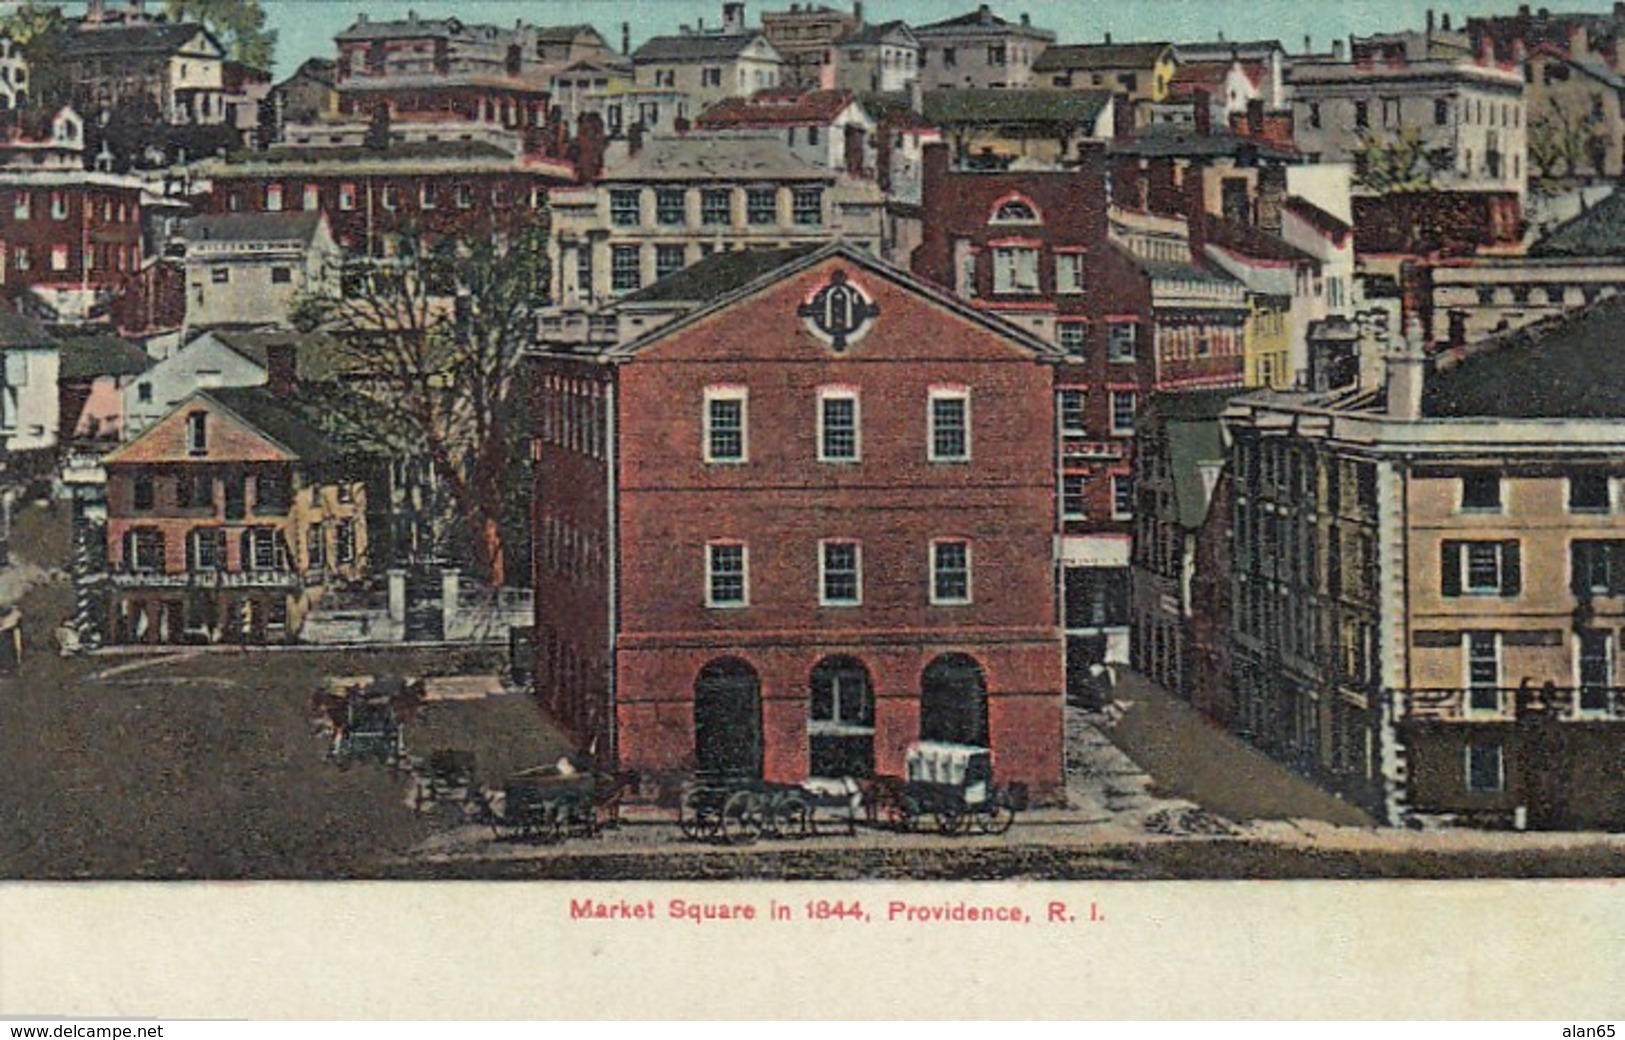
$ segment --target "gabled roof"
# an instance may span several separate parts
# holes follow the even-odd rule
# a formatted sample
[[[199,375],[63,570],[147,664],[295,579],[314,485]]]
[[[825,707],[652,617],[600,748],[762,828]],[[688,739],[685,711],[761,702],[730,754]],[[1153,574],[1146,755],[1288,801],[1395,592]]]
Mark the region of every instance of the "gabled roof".
[[[1573,418],[1625,420],[1625,341],[1618,331],[1625,326],[1625,297],[1612,297],[1585,311],[1524,328],[1489,342],[1454,366],[1429,373],[1423,395],[1423,415],[1430,418]]]
[[[1573,218],[1560,225],[1530,247],[1529,255],[1533,257],[1590,257],[1625,256],[1625,194],[1616,191]]]
[[[852,92],[840,90],[816,90],[803,93],[779,91],[765,91],[748,98],[732,97],[721,100],[707,108],[696,120],[696,125],[702,127],[776,127],[812,125],[825,126],[830,124],[856,101]]]
[[[1279,236],[1254,226],[1225,220],[1218,217],[1207,216],[1207,239],[1210,244],[1227,250],[1244,258],[1287,263],[1319,263],[1313,257],[1291,245]]]
[[[476,31],[490,27],[477,25],[469,25],[454,17],[442,19],[424,19],[415,17],[404,20],[378,20],[363,18],[335,36],[335,42],[346,42],[401,38],[422,38],[446,36],[474,36]]]
[[[1089,90],[1065,91],[1051,90],[962,89],[928,91],[923,98],[923,115],[928,122],[940,125],[956,125],[1017,122],[1051,122],[1071,125],[1094,124],[1111,101],[1110,92]]]
[[[600,180],[607,182],[687,181],[757,179],[789,179],[830,181],[836,177],[833,171],[810,163],[794,154],[781,135],[715,136],[658,137],[650,139],[637,156],[605,172]]]
[[[1134,42],[1121,44],[1073,44],[1047,47],[1031,67],[1035,73],[1150,68],[1169,54],[1172,46],[1169,42]]]
[[[727,294],[820,248],[817,244],[781,249],[745,249],[714,254],[621,299],[620,305],[658,303],[684,303],[701,304]]]
[[[1187,531],[1200,528],[1206,517],[1212,497],[1202,471],[1222,466],[1226,458],[1221,417],[1231,400],[1247,391],[1232,388],[1156,394],[1147,407],[1160,418],[1165,430],[1173,488],[1175,520]]]
[[[104,334],[65,336],[59,341],[61,349],[59,380],[78,380],[91,379],[101,376],[122,376],[140,374],[156,364],[156,360],[139,347],[115,336]]]
[[[1053,41],[1056,35],[1050,31],[1036,28],[1025,22],[1011,22],[993,13],[988,4],[981,4],[977,10],[956,17],[913,27],[916,35],[936,34],[949,35],[962,31],[995,31],[1020,34]]]
[[[1297,196],[1290,196],[1283,205],[1283,209],[1304,220],[1323,235],[1334,240],[1339,245],[1353,229],[1351,225],[1304,198]]]
[[[1203,264],[1160,260],[1150,260],[1124,252],[1136,265],[1150,277],[1157,280],[1239,286],[1241,282],[1225,272]]]
[[[1248,61],[1266,61],[1273,55],[1285,56],[1285,49],[1278,39],[1248,41],[1179,42],[1173,45],[1174,55],[1179,62],[1212,62],[1237,60]]]
[[[200,391],[249,424],[270,439],[304,461],[325,461],[337,457],[332,442],[271,391],[263,387],[242,387],[238,388],[217,388]]]
[[[593,36],[602,41],[603,37],[593,25],[585,23],[567,25],[536,27],[533,31],[537,41],[543,43],[570,43],[584,36]]]
[[[912,44],[918,44],[914,33],[906,23],[899,19],[878,24],[864,24],[836,40],[836,45],[872,45],[886,42],[889,37],[900,35]]]
[[[337,62],[331,59],[312,57],[304,62],[280,85],[284,86],[299,79],[308,79],[328,87],[335,86],[337,81]]]
[[[306,246],[313,240],[322,219],[320,212],[294,212],[208,214],[183,221],[180,236],[190,242],[212,241],[234,243],[263,242],[296,242]]]
[[[19,314],[0,303],[0,350],[9,349],[50,349],[55,343],[47,334],[43,326],[29,317]]]
[[[345,373],[349,367],[345,364],[341,347],[332,337],[320,332],[307,333],[291,330],[274,330],[215,328],[203,333],[258,367],[268,371],[271,351],[281,346],[294,351],[296,377],[302,381],[321,381],[335,378]]]
[[[632,341],[604,350],[603,357],[613,360],[628,360],[643,350],[673,333],[802,271],[807,270],[833,257],[838,257],[934,302],[964,319],[989,328],[1042,359],[1061,360],[1067,357],[1064,351],[994,314],[972,307],[956,296],[915,278],[912,274],[883,261],[843,240],[838,240],[796,256],[794,250],[778,251],[789,255],[784,261],[727,290],[706,304]]]
[[[174,54],[201,34],[222,58],[226,51],[213,34],[202,25],[195,23],[150,22],[145,23],[86,26],[81,24],[65,40],[62,47],[64,57],[70,60],[95,57],[116,59],[129,58],[161,57]]]
[[[635,50],[631,56],[634,63],[725,61],[734,60],[754,43],[766,40],[758,33],[735,34],[699,34],[654,37]]]

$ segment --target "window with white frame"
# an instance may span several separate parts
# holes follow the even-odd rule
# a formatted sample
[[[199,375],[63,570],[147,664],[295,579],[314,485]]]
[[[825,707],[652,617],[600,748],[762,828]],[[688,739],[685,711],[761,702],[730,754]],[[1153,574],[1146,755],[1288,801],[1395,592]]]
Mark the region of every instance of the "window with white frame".
[[[1087,476],[1080,474],[1065,474],[1062,478],[1062,514],[1064,519],[1073,520],[1087,519]]]
[[[320,210],[320,186],[315,184],[305,184],[302,190],[302,210],[309,212]]]
[[[709,543],[706,548],[706,604],[710,607],[741,607],[748,604],[748,554],[745,544],[733,542]]]
[[[1111,391],[1110,396],[1111,420],[1111,431],[1113,435],[1129,435],[1134,432],[1137,409],[1137,397],[1134,391]]]
[[[1079,253],[1058,253],[1055,258],[1056,272],[1056,293],[1061,294],[1080,294],[1084,291],[1083,256]]]
[[[426,181],[420,185],[419,198],[419,207],[423,210],[433,210],[437,207],[436,186],[433,182]]]
[[[995,224],[1022,224],[1029,225],[1041,223],[1037,210],[1030,202],[1020,198],[1010,198],[999,203],[989,223]]]
[[[1002,246],[993,248],[994,274],[994,292],[998,294],[1034,294],[1039,292],[1038,268],[1039,252],[1036,248],[1020,246]]]
[[[1474,793],[1496,793],[1504,790],[1505,782],[1502,746],[1498,743],[1474,742],[1467,745],[1465,751],[1465,779],[1467,790]]]
[[[820,604],[827,606],[845,606],[858,605],[862,599],[861,548],[857,542],[832,540],[821,542],[819,563],[820,585]]]
[[[859,398],[856,392],[848,389],[831,388],[820,391],[819,399],[818,430],[819,460],[825,462],[854,462],[860,460],[861,446]]]
[[[155,528],[133,528],[127,532],[125,543],[125,563],[128,570],[137,573],[156,573],[165,571],[165,544],[163,532]]]
[[[473,191],[470,185],[464,184],[458,184],[455,190],[455,202],[458,209],[465,210],[473,208]]]
[[[208,527],[195,529],[188,533],[188,566],[190,571],[212,572],[224,569],[226,564],[226,534],[224,528]]]
[[[682,188],[658,188],[655,192],[657,224],[664,226],[682,226],[686,221],[686,191]]]
[[[823,189],[818,187],[794,188],[792,195],[792,215],[793,223],[800,226],[819,226],[823,224]]]
[[[356,534],[356,526],[353,518],[346,518],[339,521],[335,530],[335,557],[339,564],[355,563],[357,553]]]
[[[68,270],[70,262],[70,253],[68,245],[64,243],[57,243],[52,245],[50,257],[50,267],[53,272],[60,272]]]
[[[753,226],[768,226],[778,222],[777,206],[777,190],[773,188],[752,188],[747,190],[747,222]]]
[[[1480,541],[1452,541],[1443,542],[1441,548],[1441,593],[1447,597],[1467,595],[1513,597],[1521,594],[1521,560],[1520,543],[1516,540]]]
[[[1130,322],[1117,322],[1109,325],[1108,334],[1108,360],[1112,362],[1132,362],[1136,359],[1137,343],[1137,324]]]
[[[320,569],[326,567],[326,537],[324,525],[319,522],[311,525],[307,535],[307,548],[308,566],[312,569]]]
[[[243,562],[245,569],[256,571],[272,571],[280,569],[285,561],[281,549],[280,533],[273,527],[253,527],[245,530],[242,535],[243,549]]]
[[[387,211],[394,211],[398,209],[400,196],[398,187],[393,185],[386,185],[381,189],[380,198],[382,208]]]
[[[31,220],[31,201],[32,197],[29,191],[18,191],[13,198],[13,218],[17,220]]]
[[[1132,475],[1124,474],[1112,475],[1113,518],[1118,520],[1130,518],[1134,512],[1134,483]]]
[[[1087,391],[1080,389],[1062,389],[1059,394],[1060,426],[1063,437],[1079,438],[1087,436]]]
[[[710,463],[744,463],[748,456],[747,424],[748,416],[748,393],[743,387],[717,387],[706,389],[703,418],[704,460]]]
[[[939,540],[931,544],[931,588],[930,601],[934,604],[962,604],[971,602],[972,594],[971,571],[971,552],[969,543],[962,540]]]
[[[201,455],[207,453],[207,422],[208,414],[204,411],[191,411],[186,418],[186,443],[188,453],[192,455]]]
[[[660,280],[670,276],[682,270],[686,265],[686,247],[681,244],[663,244],[656,244],[655,250],[656,268],[656,279]]]
[[[701,221],[703,226],[727,226],[732,223],[731,208],[731,192],[727,189],[703,189],[701,193]]]
[[[51,215],[53,220],[62,221],[68,218],[68,201],[66,193],[59,191],[53,191],[51,197]]]
[[[1577,633],[1576,664],[1579,686],[1576,701],[1576,712],[1583,714],[1598,714],[1609,713],[1612,706],[1613,670],[1613,635],[1609,630],[1585,629]]]
[[[357,204],[357,186],[352,183],[341,183],[339,187],[338,196],[339,210],[344,211],[354,211]]]
[[[610,191],[610,215],[612,225],[620,227],[636,227],[640,222],[640,192],[635,189],[620,189]]]
[[[639,246],[634,245],[616,245],[611,248],[611,288],[617,292],[634,291],[641,287],[641,259]]]
[[[1087,324],[1080,321],[1062,321],[1057,324],[1057,345],[1068,354],[1075,357],[1083,357],[1087,348]]]
[[[938,462],[961,462],[970,459],[970,407],[968,390],[957,388],[938,388],[930,392],[928,422],[929,461]]]
[[[1495,713],[1501,710],[1501,644],[1499,633],[1487,631],[1472,631],[1464,634],[1465,667],[1467,680],[1466,706],[1469,711]]]

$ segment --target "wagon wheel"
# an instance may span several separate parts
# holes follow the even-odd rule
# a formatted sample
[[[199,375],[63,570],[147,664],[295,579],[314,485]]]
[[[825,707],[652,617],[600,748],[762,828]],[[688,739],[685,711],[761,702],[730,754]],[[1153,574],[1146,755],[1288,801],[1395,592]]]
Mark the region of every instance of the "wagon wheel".
[[[967,823],[966,814],[959,807],[940,807],[935,812],[935,818],[939,832],[944,835],[954,835],[960,833]]]
[[[805,799],[798,795],[791,795],[781,800],[775,807],[773,814],[773,828],[780,836],[790,838],[806,838],[814,833],[813,826],[812,811]]]
[[[984,833],[992,835],[1005,834],[1012,827],[1016,814],[1016,810],[1005,793],[1001,791],[991,796],[983,806],[977,817],[977,824]]]
[[[690,840],[698,840],[710,837],[713,829],[709,814],[702,808],[699,790],[690,790],[685,792],[679,806],[678,822],[681,833]]]
[[[883,808],[885,822],[898,831],[904,833],[912,832],[915,827],[915,821],[920,814],[919,809],[907,796],[899,796],[893,800],[888,801]]]
[[[721,811],[721,834],[729,844],[745,844],[754,842],[759,838],[764,828],[764,821],[761,801],[753,791],[737,791],[728,797]]]

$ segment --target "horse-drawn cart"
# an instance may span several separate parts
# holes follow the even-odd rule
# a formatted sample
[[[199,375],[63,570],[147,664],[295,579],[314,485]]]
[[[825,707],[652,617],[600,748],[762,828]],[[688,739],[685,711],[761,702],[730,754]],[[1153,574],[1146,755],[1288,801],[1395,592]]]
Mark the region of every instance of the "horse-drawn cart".
[[[560,840],[573,836],[596,836],[606,827],[618,826],[620,801],[625,793],[639,784],[636,772],[608,773],[577,768],[567,757],[554,764],[529,768],[510,775],[503,784],[500,806],[487,802],[485,815],[497,838]]]
[[[409,723],[415,720],[425,700],[424,681],[390,676],[359,676],[330,680],[313,695],[311,703],[312,716],[331,739],[325,757],[345,769],[356,761],[371,760],[394,766],[405,762],[405,731]]]
[[[856,782],[843,780],[811,780],[804,784],[775,783],[746,777],[699,777],[684,787],[678,822],[683,835],[692,839],[748,844],[763,836],[790,838],[814,837],[825,823],[833,821],[843,826],[848,834],[854,833],[861,797]]]
[[[992,752],[988,748],[939,742],[918,742],[909,748],[905,761],[906,777],[878,778],[873,787],[872,813],[903,831],[913,830],[924,817],[932,817],[941,833],[951,835],[968,833],[973,826],[986,834],[1002,834],[1010,829],[1018,812],[1027,809],[1028,791],[1023,783],[1000,787],[994,783]]]

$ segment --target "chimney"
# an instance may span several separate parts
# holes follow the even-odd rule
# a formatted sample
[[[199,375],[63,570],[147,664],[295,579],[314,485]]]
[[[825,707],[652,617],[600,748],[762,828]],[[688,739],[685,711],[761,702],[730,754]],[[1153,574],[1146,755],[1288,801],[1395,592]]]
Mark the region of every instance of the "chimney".
[[[1312,37],[1306,34],[1303,38],[1303,53],[1306,55],[1313,53],[1312,41]]]
[[[105,0],[88,0],[84,18],[85,24],[99,24],[105,21],[106,17]]]
[[[630,22],[623,21],[621,25],[621,51],[623,55],[631,55],[630,36]]]
[[[909,109],[917,115],[923,115],[923,88],[920,80],[916,77],[907,81],[907,89]]]
[[[1344,60],[1344,41],[1340,38],[1332,40],[1332,56],[1334,61],[1341,62]]]
[[[854,0],[853,7],[853,17],[860,27],[864,24],[864,8],[862,0]]]
[[[1193,90],[1194,120],[1196,133],[1200,136],[1212,136],[1212,97],[1210,91],[1203,88]]]
[[[740,0],[729,0],[723,7],[723,33],[729,35],[740,35],[746,33],[745,16],[745,4]]]
[[[1187,221],[1189,247],[1192,260],[1199,264],[1205,261],[1205,248],[1208,238],[1208,218],[1205,194],[1207,167],[1193,164],[1184,171],[1183,184],[1185,197],[1184,208]]]
[[[295,396],[297,387],[297,349],[292,342],[283,341],[269,344],[266,348],[267,376],[267,389],[274,395],[280,398],[291,399]]]
[[[1265,102],[1261,97],[1248,100],[1246,112],[1246,131],[1248,136],[1254,138],[1260,138],[1264,136],[1264,130]]]
[[[1106,45],[1110,45],[1112,42],[1112,35],[1109,31],[1104,33],[1103,37],[1103,41]]]
[[[922,158],[922,200],[928,204],[939,195],[941,185],[948,175],[950,166],[949,146],[939,140],[925,145]]]
[[[418,20],[418,17],[415,9],[409,9],[407,20],[409,24],[416,24]]]
[[[1435,11],[1431,8],[1427,8],[1425,19],[1426,34],[1430,42],[1435,32],[1436,26]]]
[[[1405,320],[1404,333],[1391,341],[1384,359],[1386,376],[1387,414],[1390,418],[1403,421],[1416,421],[1422,418],[1422,406],[1428,362],[1423,346],[1422,320],[1417,316],[1412,315]]]
[[[1448,12],[1444,12],[1441,17],[1440,27],[1441,31],[1446,32],[1452,31],[1452,25],[1451,16]]]
[[[369,15],[365,12],[359,12],[357,15],[357,24],[365,25],[369,23]]]
[[[1031,24],[1030,15],[1028,12],[1022,12],[1020,16],[1020,23],[1023,28],[1030,28]]]
[[[627,130],[628,153],[630,157],[635,157],[641,153],[644,141],[645,129],[641,121],[632,124]]]
[[[602,175],[606,143],[606,135],[602,116],[596,112],[586,112],[579,118],[577,133],[578,141],[577,180],[583,184],[592,184]]]

